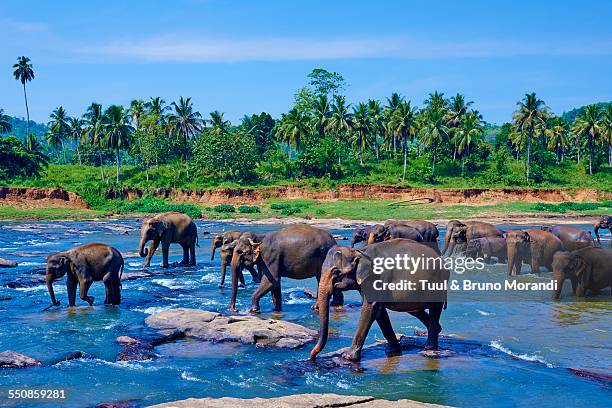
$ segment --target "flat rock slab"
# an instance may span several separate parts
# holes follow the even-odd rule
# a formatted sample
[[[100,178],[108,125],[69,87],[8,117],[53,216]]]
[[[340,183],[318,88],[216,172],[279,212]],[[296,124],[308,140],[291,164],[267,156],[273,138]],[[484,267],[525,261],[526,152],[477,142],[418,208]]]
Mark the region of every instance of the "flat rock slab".
[[[16,352],[9,350],[2,352],[0,352],[0,368],[26,368],[31,367],[40,366],[43,364],[37,360]]]
[[[368,408],[403,408],[444,407],[440,405],[430,404],[405,399],[396,401],[378,399],[368,396],[348,396],[333,394],[299,394],[274,398],[256,398],[248,399],[224,397],[225,398],[206,398],[198,399],[192,398],[184,400],[155,405],[150,408],[232,408],[239,407],[262,408],[306,408],[345,407]]]
[[[3,268],[10,268],[18,266],[18,263],[14,261],[8,260],[1,258],[0,259],[0,267]]]
[[[292,349],[299,348],[316,339],[317,331],[305,327],[297,324],[279,320],[263,319],[256,316],[227,316],[219,313],[194,309],[178,308],[160,312],[145,319],[146,324],[165,333],[176,331],[182,331],[188,336],[194,337],[213,342],[237,342],[241,343]]]

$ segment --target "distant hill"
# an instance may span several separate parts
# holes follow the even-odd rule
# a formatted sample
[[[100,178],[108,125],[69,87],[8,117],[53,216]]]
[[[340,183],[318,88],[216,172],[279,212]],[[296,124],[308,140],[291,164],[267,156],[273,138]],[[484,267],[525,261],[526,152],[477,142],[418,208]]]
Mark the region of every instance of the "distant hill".
[[[565,119],[570,123],[574,123],[573,122],[578,115],[584,110],[585,106],[581,106],[583,107],[576,108],[562,114],[561,116]],[[602,109],[607,107],[608,105],[612,104],[612,102],[601,102],[596,104],[598,106]]]
[[[12,130],[7,134],[13,135],[21,139],[24,139],[26,135],[26,120],[24,119],[9,116],[9,122],[12,126]],[[30,132],[37,136],[38,140],[43,137],[47,131],[47,125],[38,123],[30,120]]]

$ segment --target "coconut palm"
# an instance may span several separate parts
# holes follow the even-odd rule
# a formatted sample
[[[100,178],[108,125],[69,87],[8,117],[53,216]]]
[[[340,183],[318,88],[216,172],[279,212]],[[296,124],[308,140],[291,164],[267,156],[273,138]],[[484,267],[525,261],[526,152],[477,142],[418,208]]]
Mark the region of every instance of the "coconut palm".
[[[210,112],[210,119],[208,120],[211,130],[215,135],[219,135],[228,133],[230,129],[231,125],[230,121],[224,119],[224,113],[217,110]]]
[[[612,104],[608,104],[603,112],[600,124],[600,129],[602,138],[604,143],[608,144],[609,167],[612,167]]]
[[[432,153],[432,178],[435,177],[435,167],[436,163],[438,146],[448,140],[449,136],[449,129],[446,125],[446,121],[445,117],[446,113],[439,103],[440,102],[434,101],[423,113],[422,120],[422,124],[419,130],[419,135],[422,143],[431,149]]]
[[[171,103],[174,110],[168,117],[168,120],[172,133],[183,138],[184,144],[184,155],[187,177],[189,177],[188,167],[189,157],[189,139],[191,138],[202,129],[203,121],[199,112],[193,110],[193,106],[190,97],[186,98],[180,97],[178,104],[175,102]]]
[[[386,121],[384,125],[386,132],[386,142],[388,149],[391,145],[395,155],[396,149],[397,135],[394,131],[393,127],[391,123],[394,113],[397,108],[404,99],[400,94],[396,93],[392,93],[390,97],[387,98],[387,103],[383,110]]]
[[[92,103],[87,109],[84,115],[86,126],[84,136],[89,140],[90,144],[98,146],[99,159],[101,175],[101,179],[104,180],[105,178],[103,165],[102,148],[102,141],[104,134],[102,119],[103,118],[102,105],[97,103]]]
[[[24,146],[25,150],[32,158],[36,163],[38,168],[43,167],[47,167],[49,163],[49,158],[43,151],[42,145],[39,142],[35,135],[29,133],[24,140]]]
[[[368,106],[364,103],[360,102],[357,106],[353,108],[353,135],[352,142],[354,147],[357,147],[359,154],[360,165],[364,165],[363,155],[364,157],[364,151],[369,143],[368,137],[372,128],[371,119],[369,115]]]
[[[309,128],[308,120],[305,114],[295,107],[285,114],[283,114],[279,125],[276,130],[276,137],[282,142],[286,143],[287,145],[289,159],[291,159],[291,147],[294,146],[297,153],[299,153],[302,140],[308,132]]]
[[[454,142],[458,153],[461,158],[462,168],[461,172],[462,178],[464,175],[465,162],[470,153],[471,147],[477,143],[482,137],[484,133],[484,129],[482,121],[482,116],[476,111],[466,112],[461,118],[461,121],[458,126],[454,138]]]
[[[0,109],[0,133],[4,133],[9,132],[12,130],[12,126],[10,122],[9,121],[9,116],[5,115],[3,109]]]
[[[517,102],[518,108],[513,114],[514,129],[516,133],[520,133],[524,135],[527,148],[526,163],[526,180],[529,181],[531,161],[531,148],[532,140],[540,135],[546,127],[546,121],[549,116],[549,111],[543,100],[538,98],[534,92],[526,95],[522,101]]]
[[[352,115],[349,111],[351,104],[346,102],[345,96],[336,95],[334,98],[334,102],[331,106],[330,117],[326,130],[333,132],[337,137],[339,145],[342,144],[345,135],[351,131],[353,124],[352,119]],[[340,155],[340,150],[338,150],[338,164],[340,165],[341,156]]]
[[[122,106],[112,105],[106,109],[102,118],[102,128],[103,128],[105,144],[110,148],[115,149],[116,155],[116,167],[117,165],[116,180],[119,184],[121,163],[120,154],[120,150],[128,148],[131,142],[131,138],[134,128],[130,124],[130,114]]]
[[[393,134],[400,135],[402,142],[404,156],[403,171],[403,175],[402,180],[405,180],[407,168],[407,144],[409,139],[413,140],[417,132],[416,112],[416,108],[411,107],[411,101],[401,101],[395,110],[391,118],[390,123],[391,129],[393,130]]]
[[[312,112],[311,113],[310,125],[313,131],[319,134],[319,136],[324,137],[326,128],[328,124],[330,116],[330,105],[329,100],[326,94],[322,94],[313,102]]]
[[[79,165],[81,165],[80,146],[83,140],[85,121],[79,118],[69,118],[68,123],[67,135],[71,140],[75,142],[77,154]]]
[[[568,146],[570,141],[569,136],[569,126],[566,120],[562,118],[553,118],[551,125],[548,129],[545,130],[545,134],[548,138],[547,148],[554,150],[557,155],[557,163],[561,163],[564,158],[564,153]]]
[[[367,101],[368,110],[368,114],[371,120],[371,131],[373,135],[373,139],[375,151],[376,159],[379,160],[380,156],[380,152],[379,137],[384,131],[384,115],[383,110],[381,106],[380,101],[371,99]]]
[[[447,122],[447,126],[452,127],[459,127],[461,123],[463,116],[468,113],[468,109],[473,103],[473,101],[466,101],[464,96],[458,93],[453,97],[450,98],[448,105],[448,110],[446,118]]]
[[[24,97],[26,110],[26,134],[29,134],[29,111],[27,97],[26,87],[26,83],[32,81],[35,76],[33,68],[29,58],[24,56],[18,57],[18,62],[13,65],[14,70],[13,74],[16,80],[20,81],[23,86]]]
[[[585,107],[583,111],[578,116],[574,122],[572,130],[576,135],[578,137],[587,140],[587,145],[589,157],[589,174],[592,175],[593,171],[592,161],[593,157],[593,147],[600,135],[600,120],[602,116],[602,113],[598,105],[593,104]]]
[[[66,160],[65,153],[65,149],[63,149],[63,142],[67,139],[70,128],[68,122],[69,119],[64,108],[61,105],[50,114],[51,120],[48,125],[47,140],[50,145],[55,148],[59,148],[62,150],[64,158],[64,163]]]

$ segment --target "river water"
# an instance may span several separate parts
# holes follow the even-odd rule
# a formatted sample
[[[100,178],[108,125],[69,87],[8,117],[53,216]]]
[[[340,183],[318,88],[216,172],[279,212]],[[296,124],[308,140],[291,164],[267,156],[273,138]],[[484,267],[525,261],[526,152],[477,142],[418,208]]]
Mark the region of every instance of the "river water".
[[[101,282],[94,283],[89,293],[97,299],[91,308],[77,298],[77,309],[68,310],[64,280],[55,283],[56,293],[63,306],[42,312],[50,302],[44,283],[31,283],[37,268],[44,268],[46,256],[56,251],[91,242],[104,242],[121,250],[126,262],[126,274],[143,270],[137,252],[139,220],[131,219],[85,222],[0,223],[0,257],[18,261],[18,268],[0,270],[0,298],[11,297],[0,302],[0,351],[13,350],[43,361],[44,367],[19,370],[0,370],[0,406],[33,406],[33,401],[7,400],[8,389],[65,389],[66,400],[45,402],[45,406],[89,407],[101,402],[122,401],[141,406],[193,397],[269,397],[308,392],[366,395],[390,399],[405,398],[457,406],[568,406],[609,407],[612,400],[610,381],[612,363],[611,342],[612,319],[610,297],[603,295],[579,303],[568,299],[552,303],[548,293],[539,300],[509,301],[480,301],[477,296],[459,293],[450,295],[448,308],[442,315],[443,334],[479,344],[479,353],[460,353],[434,360],[417,353],[391,359],[381,356],[363,362],[360,369],[331,368],[307,362],[310,346],[300,350],[274,350],[234,344],[213,344],[190,339],[156,347],[157,358],[149,361],[115,362],[120,347],[114,340],[124,334],[145,339],[157,335],[143,323],[148,315],[177,306],[227,312],[230,288],[218,289],[220,274],[218,260],[210,261],[210,239],[202,231],[214,233],[228,229],[272,230],[281,227],[245,225],[197,221],[200,238],[196,267],[160,269],[161,251],[152,260],[152,276],[123,282],[121,307],[103,307],[104,287]],[[283,279],[283,312],[273,314],[270,295],[261,300],[262,317],[280,318],[318,329],[318,317],[310,311],[313,301],[304,296],[304,288],[315,292],[316,280],[299,281]],[[349,345],[359,316],[359,294],[347,293],[345,309],[331,312],[331,336],[324,353]],[[422,328],[417,320],[406,314],[390,313],[395,332],[410,334]],[[504,278],[506,265],[492,265],[474,275],[475,281],[485,276]],[[237,307],[246,311],[255,285],[251,283],[239,291]],[[63,356],[76,351],[85,352],[85,358],[57,363]],[[367,343],[383,338],[377,326],[372,326]],[[179,246],[172,248],[170,262],[181,260]],[[351,230],[333,230],[333,234],[349,237]],[[590,373],[581,376],[569,369]]]

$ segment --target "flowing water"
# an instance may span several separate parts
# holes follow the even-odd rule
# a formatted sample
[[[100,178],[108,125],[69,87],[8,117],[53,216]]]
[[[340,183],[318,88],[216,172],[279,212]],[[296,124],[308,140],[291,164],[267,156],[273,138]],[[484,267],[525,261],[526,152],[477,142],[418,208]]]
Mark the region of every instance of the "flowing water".
[[[480,351],[433,359],[417,354],[388,359],[383,355],[363,362],[361,369],[331,368],[306,362],[310,347],[299,350],[279,350],[259,348],[250,345],[216,344],[186,339],[156,347],[157,358],[149,361],[115,362],[120,346],[115,342],[116,336],[127,335],[146,339],[156,336],[144,323],[144,319],[155,312],[180,306],[225,312],[229,303],[230,288],[218,289],[220,274],[218,259],[210,262],[210,236],[202,233],[238,228],[265,231],[281,227],[245,225],[197,221],[200,240],[197,267],[160,269],[161,253],[155,255],[150,270],[153,276],[123,282],[121,307],[103,307],[104,287],[100,281],[93,284],[89,294],[96,298],[93,308],[77,299],[77,309],[68,310],[64,280],[55,283],[56,293],[63,306],[42,312],[50,302],[44,283],[30,283],[44,267],[48,254],[89,242],[102,242],[116,247],[124,254],[127,274],[143,270],[137,252],[139,221],[129,219],[89,222],[0,223],[0,257],[18,261],[18,268],[0,270],[0,298],[11,297],[0,302],[0,351],[13,350],[40,360],[45,364],[39,368],[0,370],[0,406],[33,406],[32,401],[6,400],[8,389],[65,389],[67,399],[48,403],[44,406],[92,406],[100,402],[127,401],[138,407],[192,397],[269,397],[308,392],[368,395],[390,399],[406,398],[458,406],[610,406],[612,394],[610,387],[612,308],[607,293],[580,303],[574,301],[550,302],[548,293],[539,300],[480,301],[475,294],[451,294],[448,308],[442,315],[443,334],[477,343]],[[299,281],[283,279],[283,312],[273,314],[270,295],[262,299],[262,317],[280,318],[318,329],[318,317],[310,311],[313,301],[304,296],[304,288],[315,292],[316,280]],[[359,294],[347,293],[345,309],[332,312],[330,341],[324,351],[332,351],[349,345],[359,316]],[[406,314],[390,313],[396,332],[411,334],[417,329],[424,329],[417,320]],[[504,278],[506,266],[492,265],[472,276],[476,280],[489,276]],[[247,310],[254,283],[239,291],[238,308]],[[61,362],[62,357],[77,350],[85,353],[85,358]],[[375,324],[368,337],[368,344],[383,337]],[[180,247],[172,247],[171,262],[181,259]],[[333,234],[349,236],[350,230],[333,230]],[[569,368],[583,370],[588,376],[578,375]]]

